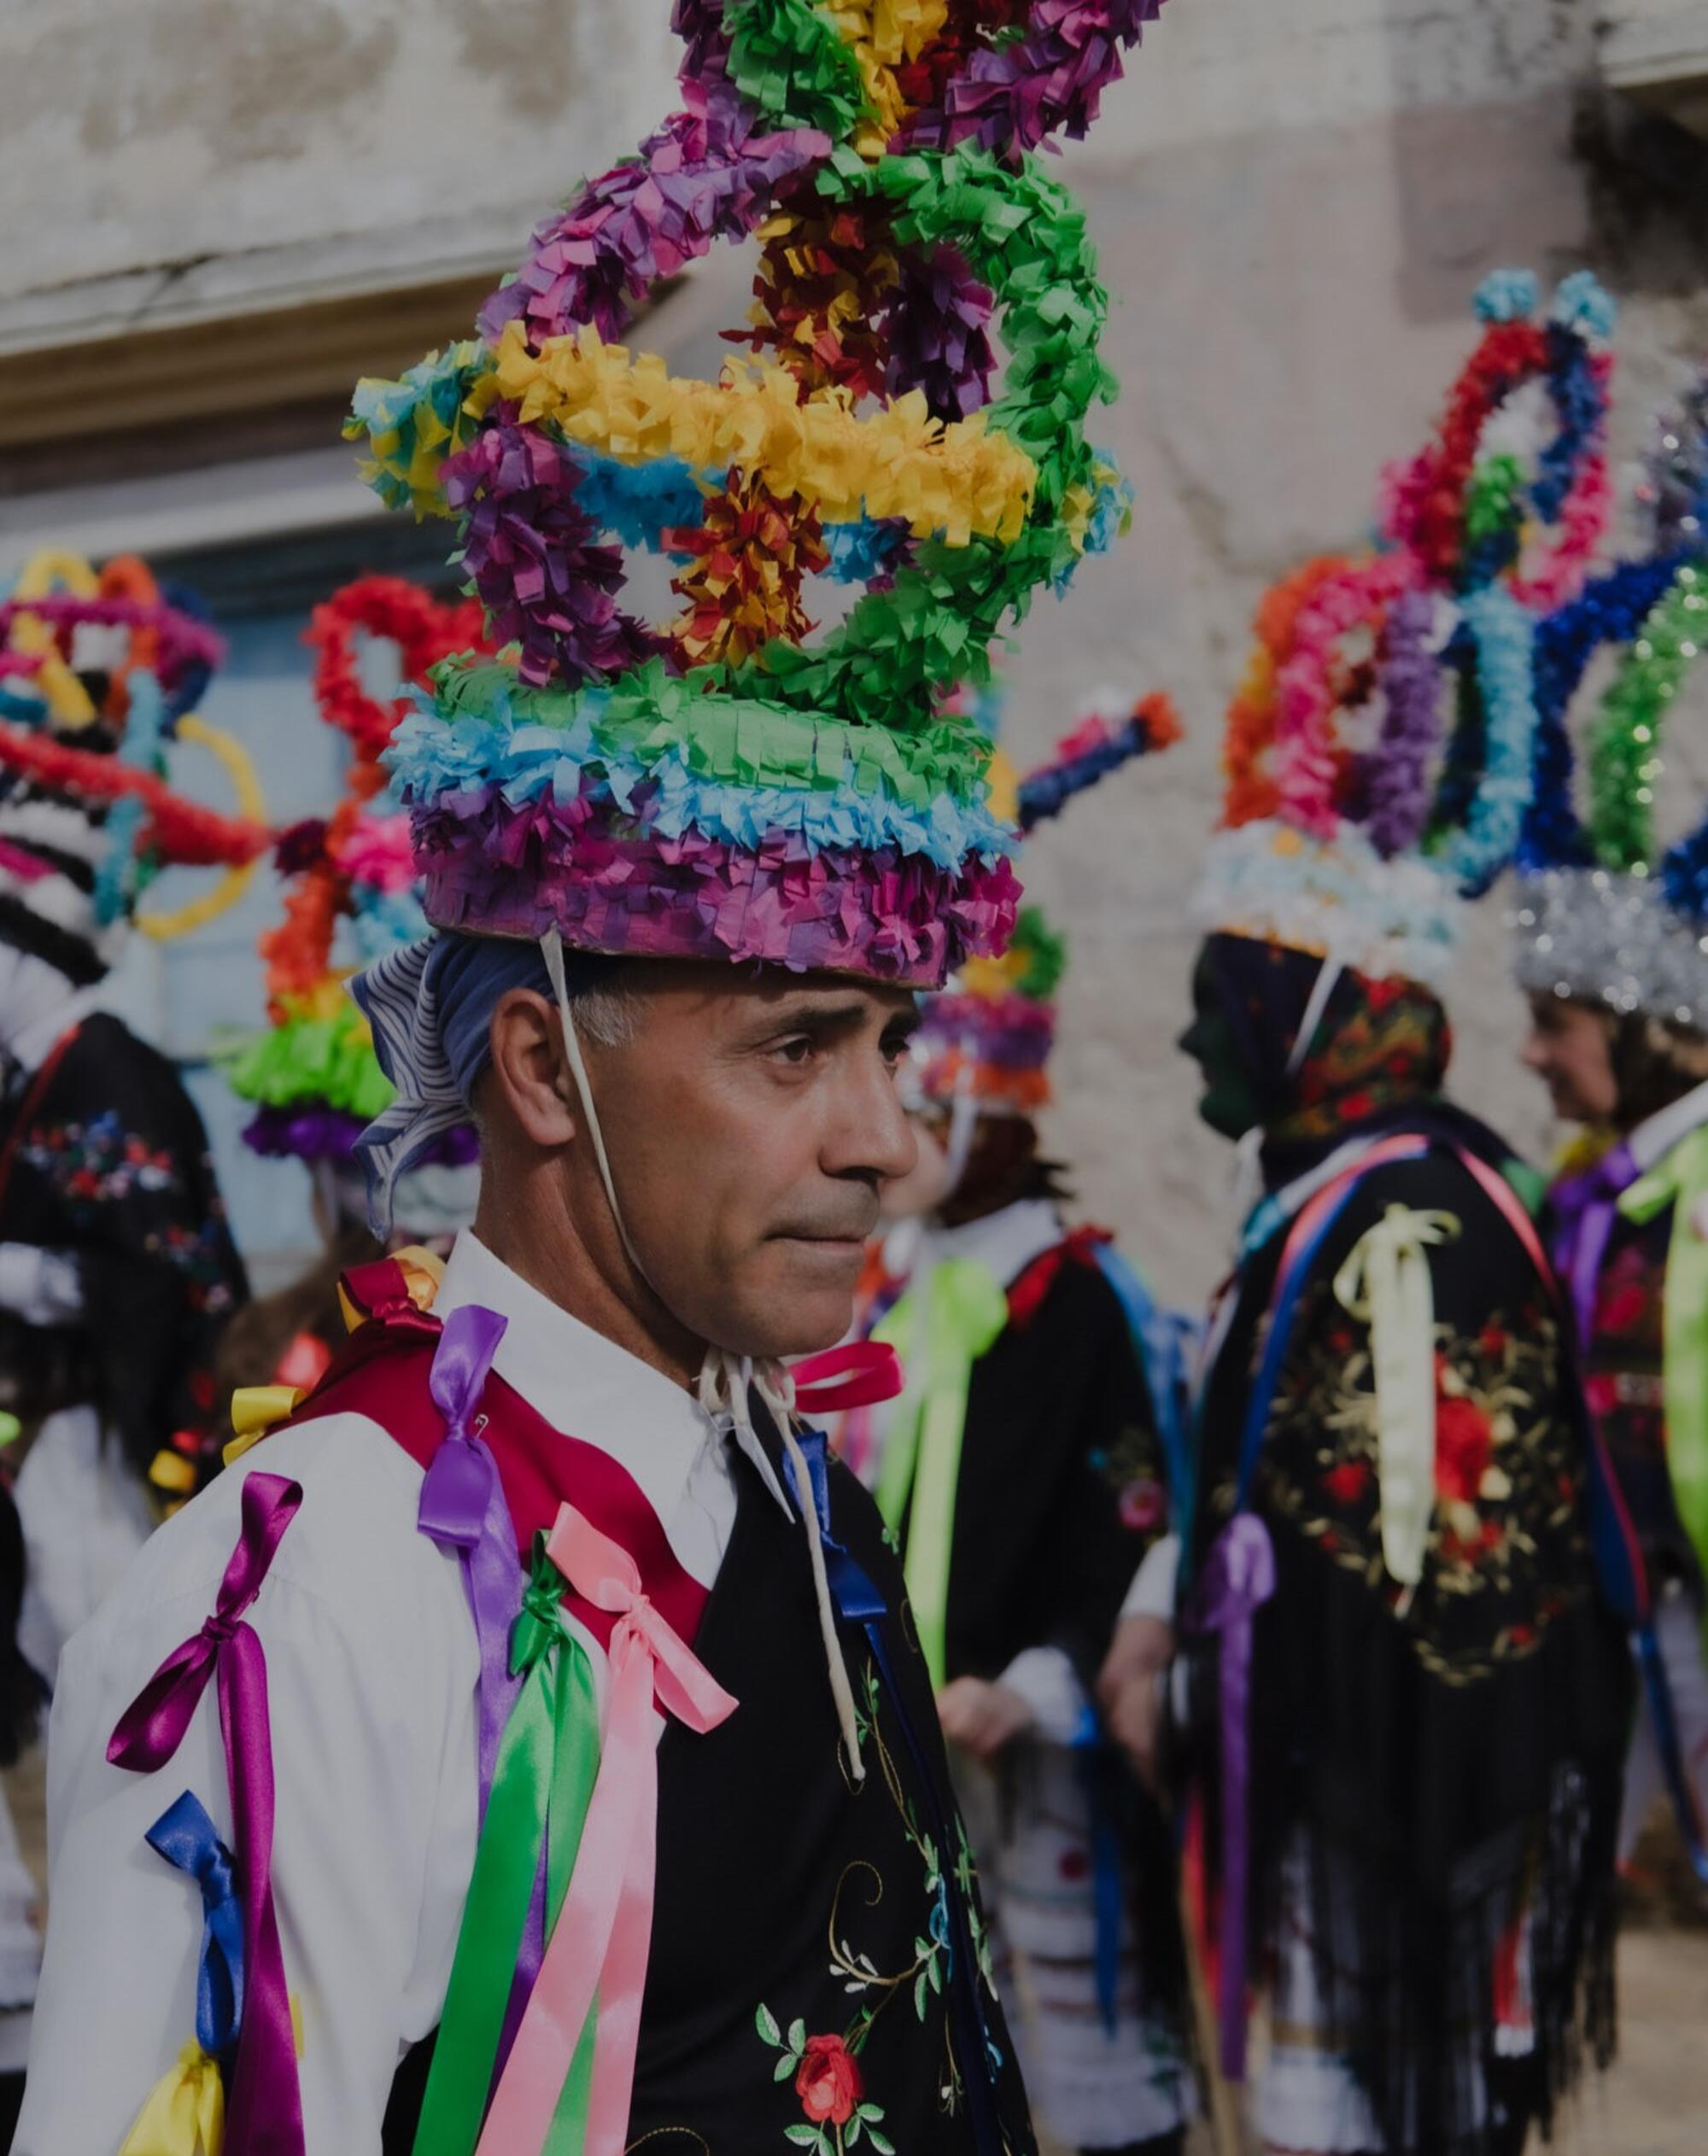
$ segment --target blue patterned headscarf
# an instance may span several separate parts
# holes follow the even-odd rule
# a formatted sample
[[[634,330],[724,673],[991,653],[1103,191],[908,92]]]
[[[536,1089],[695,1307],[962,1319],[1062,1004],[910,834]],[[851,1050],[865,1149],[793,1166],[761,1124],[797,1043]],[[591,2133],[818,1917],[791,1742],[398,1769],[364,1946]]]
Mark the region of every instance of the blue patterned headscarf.
[[[355,1150],[368,1178],[370,1218],[377,1235],[388,1232],[396,1179],[447,1131],[467,1121],[476,1084],[490,1060],[490,1022],[497,1003],[511,989],[531,989],[550,999],[553,991],[544,957],[535,943],[443,932],[389,953],[350,980],[350,991],[371,1025],[376,1055],[397,1096],[357,1141]],[[592,953],[565,952],[566,988],[571,1000],[602,981],[619,961]]]

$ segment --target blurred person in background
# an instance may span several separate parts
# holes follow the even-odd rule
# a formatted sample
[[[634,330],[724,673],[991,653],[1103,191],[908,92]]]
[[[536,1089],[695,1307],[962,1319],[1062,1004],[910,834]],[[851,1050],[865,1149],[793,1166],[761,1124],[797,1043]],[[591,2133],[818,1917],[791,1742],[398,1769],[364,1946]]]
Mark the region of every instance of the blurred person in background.
[[[1037,2115],[1056,2141],[1076,2150],[1175,2156],[1193,2106],[1185,2033],[1186,1994],[1172,1849],[1164,1817],[1101,1732],[1091,1691],[1134,1569],[1168,1522],[1170,1460],[1178,1449],[1179,1340],[1103,1231],[1068,1226],[1060,1171],[1042,1155],[1037,1118],[1050,1097],[1048,1067],[1066,945],[1037,907],[1026,906],[1007,956],[969,963],[941,994],[922,999],[921,1028],[901,1082],[918,1131],[920,1166],[883,1201],[892,1224],[877,1245],[867,1329],[898,1350],[909,1377],[902,1399],[847,1430],[901,1549],[910,1596],[986,1895],[997,1960]],[[1019,821],[1027,831],[1118,762],[1173,739],[1172,716],[1154,698],[1138,712],[1094,713],[1017,792]]]
[[[1631,1625],[1643,1696],[1629,1758],[1619,1850],[1627,1865],[1662,1791],[1668,1796],[1699,1887],[1708,1885],[1708,1666],[1705,1665],[1705,1587],[1708,1579],[1708,823],[1686,789],[1655,786],[1665,730],[1688,723],[1675,701],[1704,684],[1694,661],[1708,617],[1708,570],[1701,538],[1708,512],[1708,372],[1657,424],[1638,501],[1645,550],[1597,577],[1541,623],[1537,632],[1538,746],[1522,845],[1514,927],[1516,976],[1530,998],[1532,1024],[1523,1060],[1544,1082],[1557,1116],[1579,1127],[1551,1189],[1553,1253],[1571,1305],[1589,1406],[1617,1488],[1637,1578]],[[1611,679],[1583,692],[1594,660],[1616,654]],[[1582,745],[1582,815],[1574,798],[1573,736]]]
[[[1424,450],[1385,477],[1382,550],[1305,564],[1259,603],[1256,648],[1225,719],[1224,818],[1208,848],[1196,911],[1204,929],[1184,1048],[1201,1068],[1202,1119],[1238,1147],[1236,1264],[1214,1308],[1198,1390],[1189,1510],[1178,1545],[1140,1573],[1103,1679],[1110,1720],[1150,1773],[1171,1727],[1196,1924],[1213,1946],[1221,2076],[1245,2079],[1250,2017],[1266,2007],[1267,2042],[1255,2071],[1255,2125],[1268,2149],[1318,2156],[1514,2156],[1572,2083],[1585,2054],[1604,2064],[1613,2045],[1614,1854],[1631,1678],[1617,1616],[1625,1596],[1610,1492],[1588,1431],[1566,1312],[1532,1212],[1541,1189],[1498,1135],[1443,1097],[1452,1038],[1441,991],[1466,909],[1512,858],[1527,793],[1536,594],[1581,581],[1600,521],[1573,505],[1600,501],[1611,303],[1587,276],[1565,279],[1543,321],[1534,278],[1500,272],[1477,295],[1485,329]],[[1164,1681],[1177,1636],[1184,1670]]]
[[[0,1118],[0,1300],[12,1401],[27,1432],[15,1493],[28,1557],[20,1639],[31,1664],[51,1685],[62,1645],[98,1604],[159,1516],[148,1477],[162,1447],[205,1443],[216,1419],[213,1364],[221,1329],[248,1295],[198,1114],[173,1065],[100,1007],[101,988],[158,868],[173,862],[222,867],[219,886],[171,916],[139,916],[155,935],[199,925],[239,894],[266,840],[251,775],[236,750],[194,715],[221,647],[189,594],[161,588],[143,563],[123,557],[98,574],[74,558],[41,556],[24,571],[0,619],[0,1049],[5,1084]],[[243,815],[227,820],[169,792],[160,774],[169,751],[190,744],[213,748],[237,780]]]

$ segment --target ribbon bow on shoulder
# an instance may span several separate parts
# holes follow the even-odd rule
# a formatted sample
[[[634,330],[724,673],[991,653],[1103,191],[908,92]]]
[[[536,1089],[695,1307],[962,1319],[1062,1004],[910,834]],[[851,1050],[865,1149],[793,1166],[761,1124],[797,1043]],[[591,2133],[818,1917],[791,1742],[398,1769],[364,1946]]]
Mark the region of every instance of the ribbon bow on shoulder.
[[[1384,1563],[1391,1576],[1405,1588],[1420,1582],[1436,1493],[1436,1406],[1433,1286],[1427,1252],[1459,1236],[1461,1223],[1450,1213],[1389,1204],[1382,1218],[1362,1235],[1334,1277],[1334,1294],[1350,1317],[1368,1324],[1374,1386],[1381,1533]]]
[[[874,1337],[899,1349],[910,1359],[910,1388],[886,1444],[876,1491],[879,1510],[893,1533],[907,1528],[904,1574],[919,1639],[935,1688],[945,1679],[947,1598],[955,1501],[973,1366],[1003,1332],[1010,1314],[1004,1289],[988,1267],[975,1259],[945,1259],[898,1300]]]
[[[727,1719],[738,1703],[708,1673],[645,1593],[634,1558],[565,1503],[547,1540],[547,1555],[580,1598],[617,1618],[608,1649],[611,1681],[602,1756],[567,1892],[479,2142],[477,2156],[537,2156],[546,2147],[576,2063],[597,1995],[598,2013],[583,2134],[564,2143],[588,2156],[621,2156],[625,2144],[652,1919],[657,1837],[658,1704],[693,1731],[704,1734]]]
[[[202,1896],[204,1920],[197,1978],[196,2034],[151,2092],[120,2150],[120,2156],[221,2156],[225,2128],[225,2098],[219,2061],[235,2042],[241,2023],[244,1986],[243,1915],[231,1856],[199,1799],[186,1791],[147,1832],[146,1840],[168,1862],[196,1880]]]
[[[301,1486],[278,1475],[256,1472],[244,1479],[240,1536],[218,1591],[214,1609],[200,1629],[165,1659],[115,1727],[107,1753],[113,1765],[143,1773],[158,1771],[174,1756],[208,1684],[217,1673],[219,1708],[242,1885],[245,2000],[231,2080],[227,2130],[233,2156],[302,2156],[303,2134],[295,2036],[272,1891],[271,1868],[275,1803],[265,1652],[258,1635],[246,1620],[303,1497]]]
[[[501,1735],[516,1703],[519,1683],[509,1667],[510,1635],[518,1614],[523,1586],[512,1523],[496,1462],[479,1429],[478,1411],[494,1356],[508,1325],[505,1316],[477,1305],[456,1308],[445,1321],[430,1370],[430,1394],[447,1427],[424,1475],[418,1511],[418,1530],[458,1558],[482,1656],[478,1698],[479,1791],[483,1813],[492,1784]]]

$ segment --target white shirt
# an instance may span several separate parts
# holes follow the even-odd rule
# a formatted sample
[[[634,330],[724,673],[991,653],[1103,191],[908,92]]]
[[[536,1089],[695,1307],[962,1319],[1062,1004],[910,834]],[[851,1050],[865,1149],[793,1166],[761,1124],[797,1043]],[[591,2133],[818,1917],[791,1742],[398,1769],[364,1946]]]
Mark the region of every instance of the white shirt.
[[[373,1422],[345,1413],[272,1436],[155,1534],[106,1604],[64,1651],[49,1740],[50,1926],[16,2156],[113,2156],[155,2083],[192,2034],[202,1911],[196,1888],[146,1846],[143,1832],[186,1787],[197,1793],[227,1839],[231,1822],[213,1685],[172,1763],[148,1778],[109,1767],[104,1751],[114,1725],[162,1659],[203,1623],[237,1537],[242,1485],[254,1467],[294,1477],[305,1493],[249,1617],[266,1651],[278,1808],[273,1872],[288,1984],[301,2005],[301,2078],[307,2156],[376,2156],[390,2082],[401,2056],[439,2022],[474,1855],[477,1828],[477,1641],[457,1563],[416,1530],[421,1469]],[[679,1561],[704,1586],[713,1582],[734,1524],[735,1493],[726,1418],[708,1418],[688,1393],[555,1306],[466,1234],[455,1244],[436,1309],[483,1305],[509,1318],[494,1367],[552,1426],[606,1452],[632,1475],[652,1505]]]

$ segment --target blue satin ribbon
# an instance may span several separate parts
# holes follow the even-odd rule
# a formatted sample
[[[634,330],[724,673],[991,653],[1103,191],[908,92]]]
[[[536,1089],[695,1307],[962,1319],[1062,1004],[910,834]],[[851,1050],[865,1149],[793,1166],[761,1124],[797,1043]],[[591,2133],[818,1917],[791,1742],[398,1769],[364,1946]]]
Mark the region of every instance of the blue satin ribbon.
[[[243,1911],[231,1852],[219,1836],[206,1809],[192,1792],[185,1791],[146,1832],[147,1842],[171,1865],[195,1879],[203,1897],[204,1923],[197,1977],[196,2037],[203,2053],[218,2059],[234,2045],[241,2026],[244,2000],[245,1971]]]

